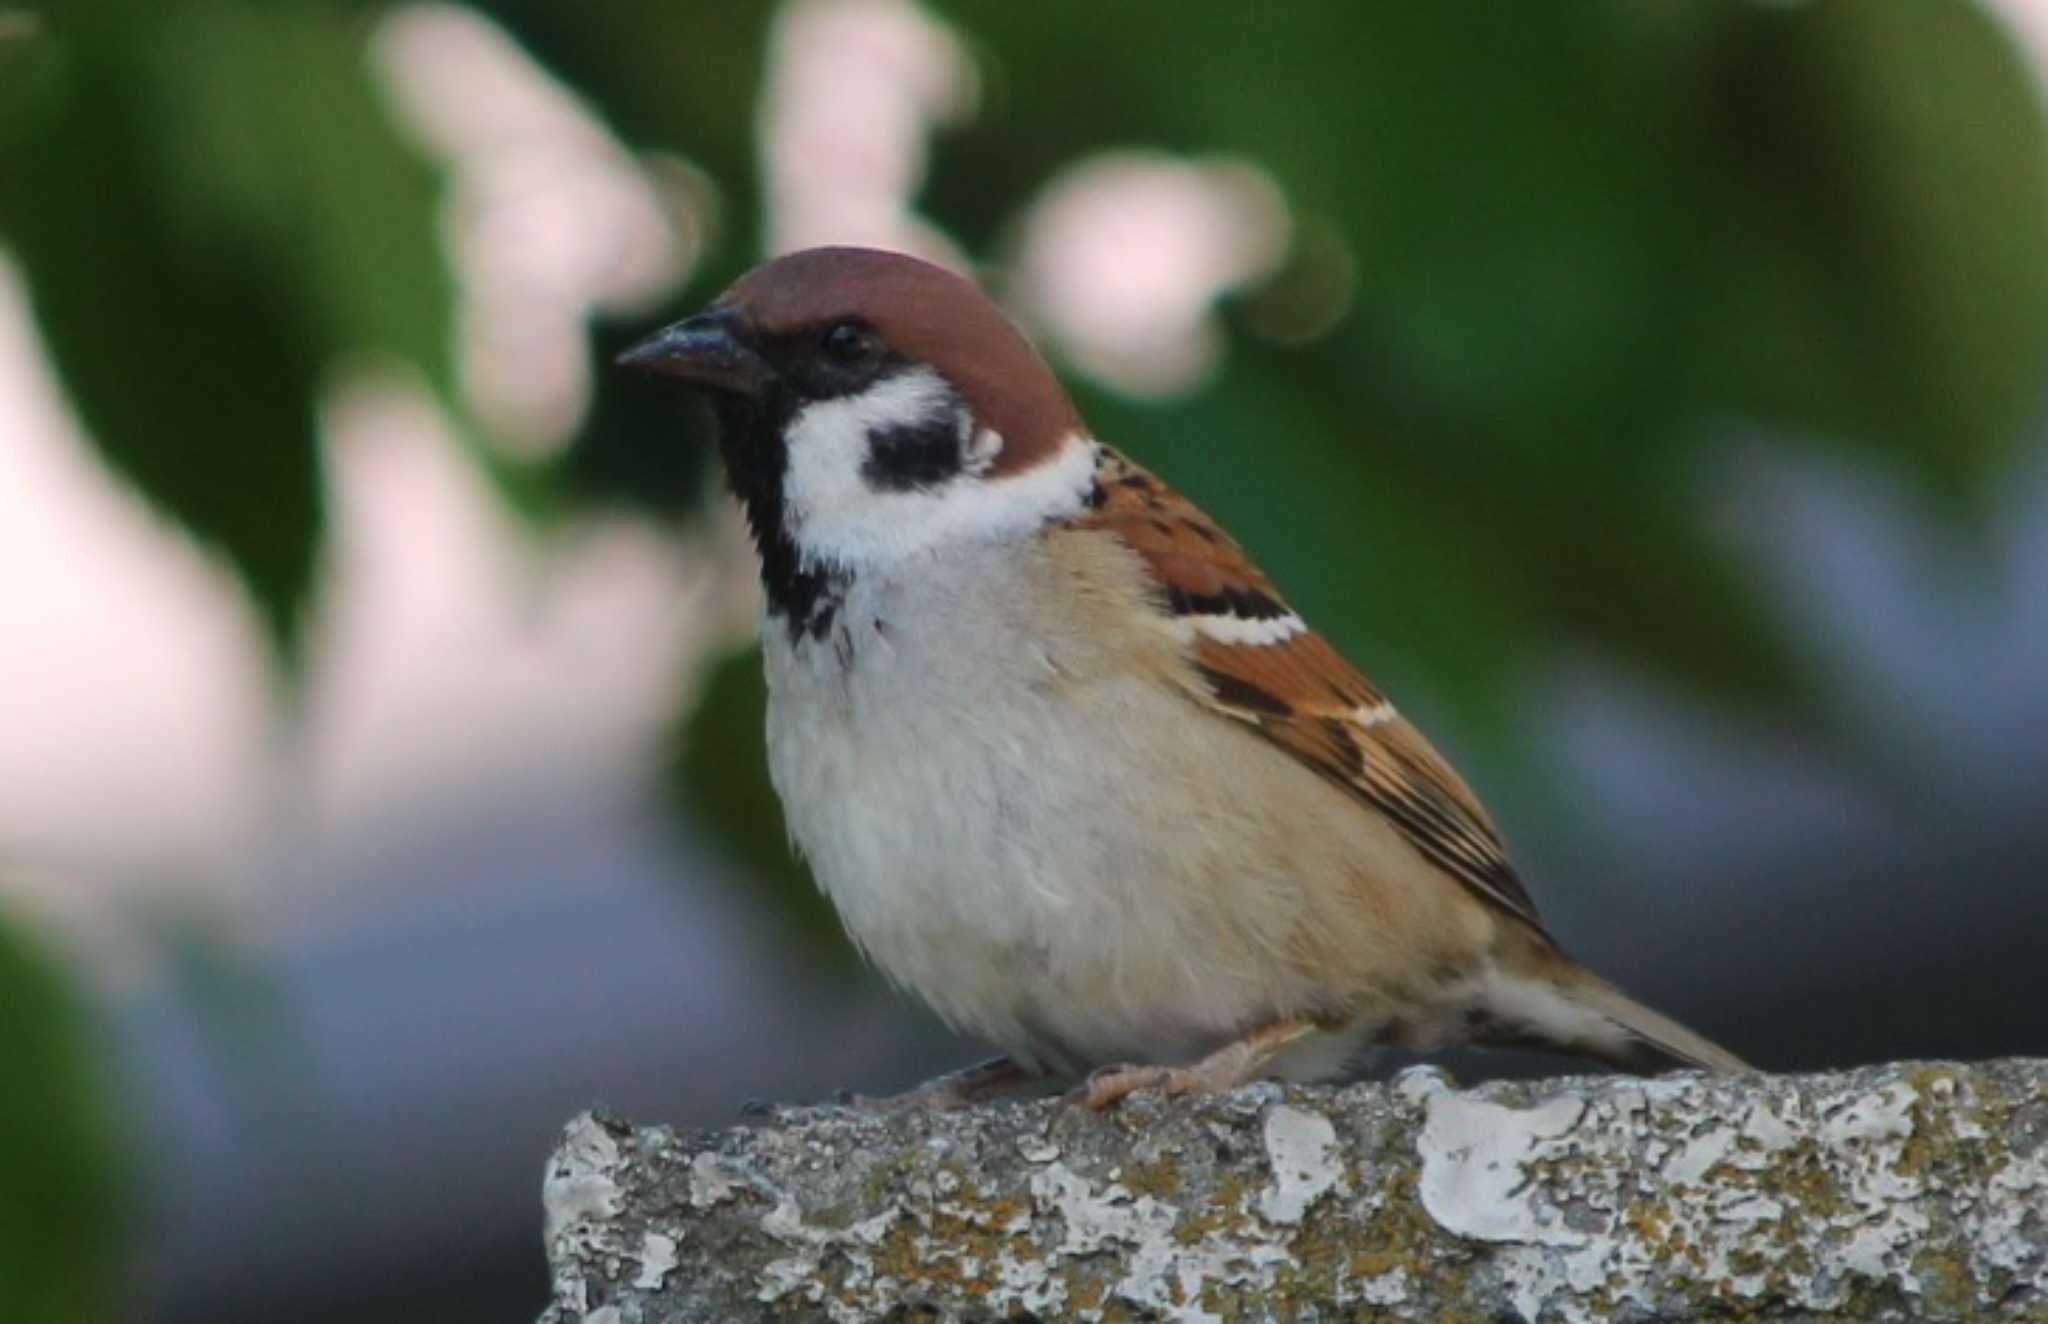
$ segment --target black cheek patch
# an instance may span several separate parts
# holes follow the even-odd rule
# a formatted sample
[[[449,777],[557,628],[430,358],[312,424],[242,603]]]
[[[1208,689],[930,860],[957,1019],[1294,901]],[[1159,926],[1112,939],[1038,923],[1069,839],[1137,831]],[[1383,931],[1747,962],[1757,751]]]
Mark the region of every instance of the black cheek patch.
[[[868,430],[868,454],[861,467],[862,478],[875,490],[901,492],[936,486],[956,477],[962,469],[962,448],[957,417],[949,411],[940,418],[912,425],[895,425]]]

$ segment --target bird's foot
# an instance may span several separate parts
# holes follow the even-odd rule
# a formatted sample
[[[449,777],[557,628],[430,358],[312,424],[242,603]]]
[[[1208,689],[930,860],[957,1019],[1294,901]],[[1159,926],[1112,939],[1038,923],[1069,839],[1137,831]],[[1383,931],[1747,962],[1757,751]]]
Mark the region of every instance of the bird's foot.
[[[1120,1063],[1096,1069],[1068,1098],[1093,1112],[1112,1107],[1136,1091],[1156,1088],[1169,1097],[1192,1093],[1221,1093],[1255,1080],[1284,1048],[1319,1029],[1317,1022],[1308,1018],[1293,1018],[1266,1025],[1227,1044],[1194,1064],[1176,1067]]]
[[[848,1096],[845,1101],[851,1106],[882,1111],[952,1111],[976,1105],[1036,1083],[1039,1077],[1005,1056],[940,1076],[902,1093],[885,1096]]]
[[[1134,1092],[1156,1088],[1169,1098],[1191,1093],[1215,1094],[1228,1091],[1255,1079],[1269,1057],[1245,1051],[1240,1044],[1232,1044],[1195,1064],[1179,1067],[1130,1064],[1115,1064],[1094,1070],[1074,1094],[1074,1101],[1091,1111],[1100,1111],[1117,1104]]]
[[[1074,1092],[1070,1100],[1091,1111],[1100,1111],[1117,1104],[1134,1092],[1146,1089],[1157,1088],[1170,1097],[1205,1088],[1196,1068],[1151,1066],[1135,1064],[1116,1064],[1096,1069]],[[1227,1084],[1208,1088],[1231,1088]]]

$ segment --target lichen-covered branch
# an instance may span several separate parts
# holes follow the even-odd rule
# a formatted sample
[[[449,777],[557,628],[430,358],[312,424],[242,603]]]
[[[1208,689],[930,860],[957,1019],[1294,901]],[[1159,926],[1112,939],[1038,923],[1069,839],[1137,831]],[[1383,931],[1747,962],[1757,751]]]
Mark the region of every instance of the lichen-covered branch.
[[[546,1176],[547,1240],[557,1294],[543,1324],[620,1324],[762,1318],[1131,1319],[1661,1319],[2048,1320],[2048,1060],[1888,1066],[1835,1075],[1565,1079],[1454,1090],[1433,1070],[1340,1090],[1257,1085],[1220,1098],[1137,1098],[1102,1116],[1036,1101],[947,1114],[794,1108],[716,1133],[679,1133],[583,1116],[570,1123]]]

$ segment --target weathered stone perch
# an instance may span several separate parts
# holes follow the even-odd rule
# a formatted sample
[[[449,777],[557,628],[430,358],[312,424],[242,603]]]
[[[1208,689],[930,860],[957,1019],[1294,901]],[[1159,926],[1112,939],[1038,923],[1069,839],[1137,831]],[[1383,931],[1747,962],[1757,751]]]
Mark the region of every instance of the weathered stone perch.
[[[821,1108],[785,1110],[721,1132],[682,1134],[583,1115],[570,1124],[546,1174],[547,1241],[556,1294],[542,1324],[614,1324],[768,1318],[1641,1320],[1645,1319],[2048,1320],[2048,1060],[2012,1060],[1982,1065],[1893,1065],[1807,1077],[1572,1078],[1454,1090],[1433,1070],[1340,1090],[1253,1086],[1215,1100],[1138,1098],[1103,1116],[1032,1101],[941,1115]]]

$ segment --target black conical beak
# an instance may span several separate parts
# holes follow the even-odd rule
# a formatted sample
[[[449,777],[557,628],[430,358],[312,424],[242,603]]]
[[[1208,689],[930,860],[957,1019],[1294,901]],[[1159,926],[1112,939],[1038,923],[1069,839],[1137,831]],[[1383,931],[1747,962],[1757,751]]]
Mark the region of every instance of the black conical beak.
[[[618,365],[673,377],[706,389],[746,395],[758,394],[769,382],[773,373],[766,361],[742,340],[732,312],[715,308],[662,329],[623,352],[615,360]]]

